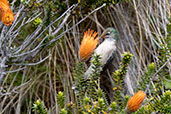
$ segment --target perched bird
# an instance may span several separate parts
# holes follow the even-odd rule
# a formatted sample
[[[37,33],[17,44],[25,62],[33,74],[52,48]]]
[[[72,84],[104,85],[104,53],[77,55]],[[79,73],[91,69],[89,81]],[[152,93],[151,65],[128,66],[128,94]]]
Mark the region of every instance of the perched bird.
[[[111,58],[113,58],[113,54],[116,49],[117,32],[114,28],[110,27],[106,29],[105,29],[101,36],[100,37],[100,38],[104,38],[105,40],[94,50],[94,54],[95,52],[96,54],[101,56],[100,62],[102,63],[102,67],[104,68],[106,64],[110,61]],[[93,64],[91,64],[87,71],[85,73],[85,75],[84,73],[86,80],[89,76],[89,75],[92,71]],[[93,59],[92,57],[91,59]]]
[[[97,32],[92,31],[89,30],[84,33],[84,36],[82,41],[81,44],[79,52],[80,60],[83,61],[84,61],[90,58],[91,57],[91,61],[92,60],[94,59],[93,55],[92,58],[91,55],[94,53],[101,56],[101,59],[99,60],[102,65],[103,70],[101,73],[101,78],[100,85],[105,92],[106,92],[107,98],[109,102],[112,100],[113,91],[111,79],[108,75],[108,73],[106,76],[106,71],[110,70],[107,68],[111,66],[111,61],[113,58],[114,53],[116,49],[116,44],[117,36],[118,38],[117,32],[114,28],[110,27],[106,29],[105,29],[103,33],[99,36],[98,37]],[[81,85],[85,85],[87,84],[87,82],[89,79],[90,74],[93,72],[93,66],[92,62],[87,70],[84,74],[84,81],[80,81],[82,82]],[[73,87],[73,89],[78,90],[76,89],[80,87],[77,87],[78,85],[75,84]],[[104,39],[102,43],[98,44],[99,42],[102,39]],[[86,87],[81,89],[85,89],[87,87],[85,86]],[[97,46],[98,45],[98,48]]]
[[[0,19],[4,24],[8,26],[11,25],[14,20],[14,15],[11,9],[10,8],[8,1],[9,0],[0,0]]]

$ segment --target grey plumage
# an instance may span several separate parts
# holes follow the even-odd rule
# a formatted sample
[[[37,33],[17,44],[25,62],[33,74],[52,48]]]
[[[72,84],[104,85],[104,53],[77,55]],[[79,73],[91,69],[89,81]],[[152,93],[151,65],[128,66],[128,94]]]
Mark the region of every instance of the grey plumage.
[[[113,54],[116,49],[117,31],[116,33],[116,30],[114,28],[110,27],[111,28],[107,28],[106,31],[105,29],[101,36],[103,38],[104,36],[105,40],[95,49],[94,53],[96,53],[96,54],[101,56],[101,58],[100,62],[102,63],[102,67],[104,67],[110,58],[113,57]],[[87,79],[89,75],[92,71],[93,64],[90,65],[90,66],[85,73],[85,75],[84,73],[86,79]],[[92,57],[91,59],[93,59]]]

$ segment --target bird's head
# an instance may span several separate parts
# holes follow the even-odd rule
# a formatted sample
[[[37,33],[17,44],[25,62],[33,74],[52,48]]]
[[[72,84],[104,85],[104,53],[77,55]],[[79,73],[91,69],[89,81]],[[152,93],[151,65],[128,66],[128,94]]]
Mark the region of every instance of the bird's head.
[[[114,38],[112,39],[117,40],[118,34],[116,30],[117,29],[115,29],[111,27],[110,27],[106,29],[105,29],[101,36],[99,37],[104,38]]]

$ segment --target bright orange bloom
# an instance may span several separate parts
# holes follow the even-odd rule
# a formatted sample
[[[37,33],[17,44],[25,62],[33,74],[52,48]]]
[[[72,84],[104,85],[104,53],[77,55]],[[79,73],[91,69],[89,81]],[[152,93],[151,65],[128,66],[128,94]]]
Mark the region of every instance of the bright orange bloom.
[[[140,107],[146,95],[143,91],[138,91],[138,92],[133,95],[135,96],[132,96],[129,100],[127,104],[127,111],[132,112],[133,112],[137,111]]]
[[[88,31],[84,32],[84,36],[82,41],[81,44],[79,52],[79,55],[81,60],[85,60],[89,58],[93,52],[96,47],[98,43],[98,40],[99,36],[97,35],[98,33],[93,31],[92,29],[91,32],[89,28]]]
[[[9,4],[7,0],[0,0],[0,19],[4,24],[8,26],[11,25],[14,20],[14,15],[11,10]]]

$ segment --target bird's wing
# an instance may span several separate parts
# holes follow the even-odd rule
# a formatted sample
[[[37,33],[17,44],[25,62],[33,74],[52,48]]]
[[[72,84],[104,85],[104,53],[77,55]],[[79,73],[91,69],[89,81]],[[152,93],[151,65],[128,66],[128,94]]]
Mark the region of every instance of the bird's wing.
[[[109,57],[103,67],[103,70],[106,70],[108,66],[108,64],[112,61],[114,56],[115,50],[114,50]]]
[[[101,56],[101,58],[100,62],[102,63],[102,67],[104,67],[107,62],[112,56],[113,53],[116,49],[115,41],[113,40],[106,39],[96,48],[95,52],[96,54]],[[86,79],[87,79],[89,75],[92,71],[93,64],[91,63],[90,67],[88,69],[85,73],[84,76],[85,74]]]

